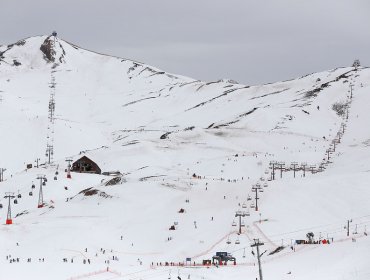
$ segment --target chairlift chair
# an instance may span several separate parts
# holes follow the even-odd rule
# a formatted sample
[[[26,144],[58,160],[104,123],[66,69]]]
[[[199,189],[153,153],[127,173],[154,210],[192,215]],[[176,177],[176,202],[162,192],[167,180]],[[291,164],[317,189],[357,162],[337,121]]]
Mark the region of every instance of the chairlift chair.
[[[229,236],[226,242],[227,244],[231,244],[231,243]]]
[[[32,190],[30,193],[29,191],[29,196],[33,196]]]
[[[255,208],[255,206],[253,202],[250,204],[250,208]]]
[[[22,197],[21,194],[18,194],[17,197],[20,198]]]
[[[247,208],[247,207],[246,203],[243,203],[242,206],[242,208]]]
[[[245,213],[246,216],[250,216],[249,208]]]
[[[259,192],[264,192],[263,188],[261,188],[260,187]]]
[[[35,185],[33,183],[31,188],[34,189],[35,189]]]
[[[236,245],[240,244],[239,238],[239,236],[235,242],[235,244],[238,244]]]
[[[266,187],[264,188],[268,187],[268,184],[267,183],[264,183],[263,187]]]
[[[54,176],[54,180],[57,180],[57,176]]]
[[[14,204],[18,204],[18,203],[17,199],[14,199]]]
[[[243,219],[241,222],[241,227],[245,227],[245,223]]]
[[[233,220],[232,225],[233,226],[237,226],[237,222],[236,224],[235,220]]]
[[[3,207],[2,203],[1,205],[0,203],[0,209],[4,208]]]
[[[46,184],[45,180],[42,184],[44,187]]]
[[[251,199],[250,195],[248,195],[247,200],[248,201],[250,201],[252,198]]]

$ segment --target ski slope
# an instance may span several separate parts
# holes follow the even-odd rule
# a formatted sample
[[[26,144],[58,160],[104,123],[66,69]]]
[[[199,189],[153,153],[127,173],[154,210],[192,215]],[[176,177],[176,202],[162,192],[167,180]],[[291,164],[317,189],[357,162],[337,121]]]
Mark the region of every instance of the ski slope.
[[[370,131],[367,127],[370,118],[368,113],[370,72],[368,68],[340,68],[278,83],[248,86],[225,80],[206,82],[168,73],[143,63],[96,53],[52,36],[38,36],[0,47],[0,168],[5,168],[4,181],[0,183],[0,220],[0,279],[167,279],[255,279],[258,275],[257,258],[251,252],[254,238],[262,241],[262,265],[265,279],[362,279],[369,279],[370,242],[367,233],[370,223],[369,188],[370,166],[369,161]],[[95,161],[104,172],[119,171],[123,174],[121,184],[105,185],[114,177],[94,174],[72,173],[72,179],[66,179],[67,159],[78,160],[83,154]],[[236,257],[237,265],[202,267],[164,266],[165,262],[183,263],[187,257],[198,264],[214,255],[216,251],[227,251]],[[5,225],[8,201],[3,198],[6,192],[21,194],[17,204],[12,203],[13,225]],[[295,245],[295,240],[305,239],[308,232],[313,232],[316,239],[330,239],[332,243]],[[41,174],[49,180],[43,188],[45,207],[38,208],[39,182],[36,178]],[[232,226],[236,211],[248,211],[250,216],[243,218],[242,234],[238,235],[238,227]],[[290,167],[292,162],[314,166],[315,172],[297,170],[295,178]],[[278,169],[272,181],[271,161],[285,162],[288,169],[281,174]],[[259,182],[264,192],[259,192],[258,212],[252,206],[254,194],[251,187]],[[48,108],[51,92],[55,92],[55,116],[51,123]],[[44,154],[48,143],[54,146],[52,163],[48,164]],[[38,157],[42,163],[39,168],[26,169],[26,164],[33,163]],[[344,227],[350,219],[350,237]],[[272,254],[279,246],[284,246],[280,252]],[[326,151],[335,144],[335,151]],[[338,113],[332,106],[344,110]],[[177,230],[168,230],[173,224]]]

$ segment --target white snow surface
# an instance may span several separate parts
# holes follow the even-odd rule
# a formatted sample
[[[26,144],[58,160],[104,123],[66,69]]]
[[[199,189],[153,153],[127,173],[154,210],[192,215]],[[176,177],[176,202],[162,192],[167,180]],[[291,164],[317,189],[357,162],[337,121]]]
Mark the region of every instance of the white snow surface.
[[[370,280],[370,239],[366,234],[370,224],[370,128],[370,72],[369,68],[341,68],[314,74],[288,81],[247,87],[225,79],[208,83],[169,73],[142,63],[92,52],[52,36],[39,36],[25,39],[15,44],[0,47],[0,168],[5,168],[4,181],[0,183],[0,241],[0,279],[179,279],[256,279],[258,275],[256,251],[250,247],[256,238],[265,244],[261,248],[264,279]],[[123,174],[121,183],[110,186],[105,185],[113,176],[72,172],[72,179],[66,179],[67,159],[77,160],[84,155],[95,161],[103,172],[119,171]],[[237,258],[236,265],[218,266],[164,266],[165,262],[183,263],[187,257],[198,264],[214,255],[218,251],[227,251]],[[297,171],[295,178],[291,169],[282,172],[276,169],[275,180],[271,180],[270,161],[285,162],[288,168],[292,162],[314,164],[317,171],[322,163],[322,172]],[[13,225],[5,225],[8,203],[4,197],[6,192],[14,192],[18,203],[11,202]],[[330,244],[314,244],[296,245],[295,240],[306,239],[307,232],[313,232],[316,240],[329,238]],[[38,208],[39,174],[46,175],[48,180],[43,189],[45,207]],[[268,185],[259,193],[258,212],[251,206],[254,196],[251,187],[257,183]],[[237,235],[235,212],[249,211],[251,216],[245,217],[241,235]],[[55,92],[55,117],[52,123],[48,118],[48,107],[51,92]],[[52,46],[53,60],[48,59],[39,48],[46,41]],[[47,143],[54,146],[53,162],[48,165],[45,153]],[[328,162],[326,152],[344,129]],[[26,164],[34,163],[38,157],[43,165],[26,170]],[[90,196],[80,192],[89,188],[97,192]],[[340,116],[333,108],[333,104],[344,109]],[[351,219],[349,235],[344,228]],[[280,252],[270,254],[280,246],[284,246]],[[353,84],[353,98],[350,93],[349,84]],[[175,224],[176,230],[170,231],[169,227]],[[178,213],[182,207],[186,213]]]

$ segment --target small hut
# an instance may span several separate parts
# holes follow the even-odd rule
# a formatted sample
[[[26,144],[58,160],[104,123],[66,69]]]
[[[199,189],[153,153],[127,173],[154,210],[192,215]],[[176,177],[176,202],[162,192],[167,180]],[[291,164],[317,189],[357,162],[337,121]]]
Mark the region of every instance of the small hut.
[[[86,173],[90,173],[101,174],[101,170],[99,166],[93,161],[87,157],[85,156],[83,156],[83,157],[72,163],[71,171],[74,172]]]

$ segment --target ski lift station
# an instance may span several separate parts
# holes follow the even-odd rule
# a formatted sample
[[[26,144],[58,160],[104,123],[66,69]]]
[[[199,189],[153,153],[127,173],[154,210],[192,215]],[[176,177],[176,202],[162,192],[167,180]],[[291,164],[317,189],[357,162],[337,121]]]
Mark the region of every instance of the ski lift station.
[[[72,166],[71,171],[73,172],[88,173],[97,174],[101,174],[101,170],[99,166],[93,161],[89,158],[85,156],[84,156],[72,163]]]

